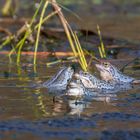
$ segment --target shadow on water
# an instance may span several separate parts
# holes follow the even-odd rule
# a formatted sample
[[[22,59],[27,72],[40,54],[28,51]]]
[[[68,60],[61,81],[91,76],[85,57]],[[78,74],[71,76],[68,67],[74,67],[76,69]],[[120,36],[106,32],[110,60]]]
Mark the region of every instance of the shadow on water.
[[[34,73],[32,65],[28,62],[24,63],[20,66],[16,66],[14,63],[7,66],[8,60],[1,56],[0,63],[1,67],[0,76],[0,139],[4,140],[13,139],[68,139],[123,139],[140,139],[140,114],[139,110],[140,106],[140,89],[136,88],[118,93],[116,99],[104,97],[92,99],[84,99],[78,100],[70,98],[65,98],[57,99],[56,102],[53,102],[53,95],[48,93],[47,89],[34,85],[39,85],[45,81],[50,77],[58,70],[60,66],[58,66],[51,68],[46,68],[46,66],[42,65],[44,60],[38,59],[39,65],[37,69],[37,73]],[[140,78],[138,74],[140,70],[136,69],[134,73],[130,72],[133,77]]]

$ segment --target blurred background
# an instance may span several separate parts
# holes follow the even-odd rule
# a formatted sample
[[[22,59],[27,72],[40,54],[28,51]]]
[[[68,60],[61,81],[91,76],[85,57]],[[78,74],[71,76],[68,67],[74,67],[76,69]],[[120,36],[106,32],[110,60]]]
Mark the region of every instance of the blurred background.
[[[70,11],[67,10],[62,8],[65,15],[69,22],[73,27],[92,30],[92,31],[96,31],[96,25],[99,24],[103,35],[109,36],[110,37],[129,40],[139,42],[140,38],[139,31],[140,33],[140,1],[138,0],[128,1],[130,0],[75,0],[57,0],[58,3],[66,8],[68,8]],[[25,17],[27,18],[31,18],[38,4],[39,0],[30,1],[28,0],[0,0],[0,6],[1,12],[0,17],[5,16],[12,16],[15,18],[21,18]],[[51,25],[58,26],[61,24],[54,18],[54,20],[49,20],[50,23],[51,21]],[[6,7],[8,1],[11,1],[10,7],[7,12],[4,11],[5,5]],[[79,16],[79,20],[75,15]],[[0,22],[0,26],[2,26],[1,20]],[[51,11],[51,7],[50,5],[50,9]]]

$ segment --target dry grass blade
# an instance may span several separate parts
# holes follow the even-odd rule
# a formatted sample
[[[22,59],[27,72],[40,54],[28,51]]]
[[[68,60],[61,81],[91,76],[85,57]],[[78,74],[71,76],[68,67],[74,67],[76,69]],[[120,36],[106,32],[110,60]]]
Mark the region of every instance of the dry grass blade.
[[[51,3],[52,1],[52,6],[54,7],[55,11],[58,11],[58,15],[63,26],[67,37],[69,41],[70,45],[75,56],[76,57],[78,57],[79,62],[84,71],[87,71],[87,65],[84,55],[85,54],[81,52],[83,52],[78,39],[77,35],[73,33],[72,29],[71,29],[66,20],[61,10],[61,9],[56,2],[56,0],[52,0]]]
[[[10,14],[10,9],[12,4],[12,0],[6,0],[5,4],[2,9],[2,14],[6,16]]]

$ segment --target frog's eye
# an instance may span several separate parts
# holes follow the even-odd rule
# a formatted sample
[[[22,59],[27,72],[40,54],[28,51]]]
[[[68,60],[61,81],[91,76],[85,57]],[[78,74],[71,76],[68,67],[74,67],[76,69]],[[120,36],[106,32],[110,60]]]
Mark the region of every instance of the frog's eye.
[[[83,72],[85,73],[83,74],[87,76],[89,74],[87,72]]]
[[[106,68],[109,67],[109,63],[108,62],[104,62],[103,64]]]

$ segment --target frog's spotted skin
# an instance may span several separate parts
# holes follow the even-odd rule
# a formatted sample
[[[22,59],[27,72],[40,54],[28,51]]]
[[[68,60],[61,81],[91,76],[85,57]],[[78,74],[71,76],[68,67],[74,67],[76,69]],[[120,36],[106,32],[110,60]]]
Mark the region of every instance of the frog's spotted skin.
[[[68,86],[66,91],[66,95],[70,96],[81,97],[81,96],[87,99],[92,99],[96,100],[97,97],[99,100],[106,98],[111,98],[111,97],[115,98],[116,96],[116,94],[112,94],[112,93],[116,93],[117,92],[113,92],[109,90],[104,90],[106,91],[102,90],[103,91],[99,90],[97,91],[93,88],[86,88],[82,82],[81,80],[77,80],[75,81],[71,81]]]
[[[108,62],[104,62],[100,64],[96,64],[96,66],[97,68],[100,73],[101,78],[107,82],[114,82],[119,84],[124,83],[132,83],[135,79],[131,77],[127,76],[121,72],[114,66],[112,65]]]
[[[81,97],[82,96],[97,96],[98,94],[98,93],[94,91],[95,90],[89,88],[85,88],[85,87],[82,82],[81,80],[77,80],[75,81],[71,81],[67,87],[66,95],[71,96]]]
[[[63,67],[60,71],[49,80],[44,83],[43,86],[44,87],[49,88],[47,89],[59,90],[57,89],[62,90],[66,90],[67,85],[69,81],[69,79],[70,81],[74,72],[75,71],[71,68],[73,67]]]
[[[111,90],[115,88],[115,84],[111,84],[106,82],[102,80],[100,80],[94,76],[87,72],[80,71],[80,72],[75,74],[74,76],[78,79],[80,79],[85,87],[86,88],[91,88],[95,90]]]

